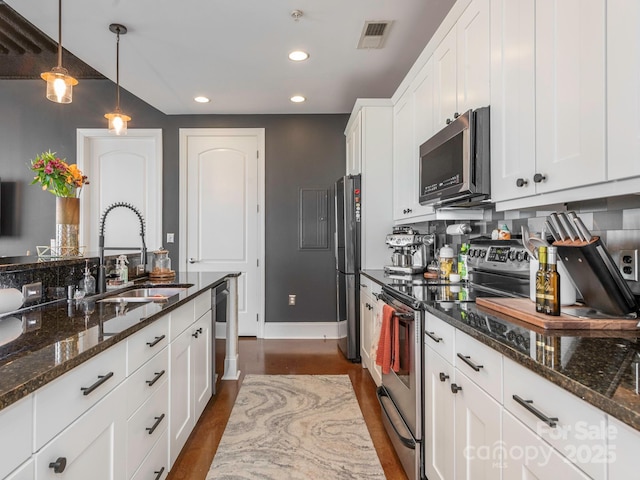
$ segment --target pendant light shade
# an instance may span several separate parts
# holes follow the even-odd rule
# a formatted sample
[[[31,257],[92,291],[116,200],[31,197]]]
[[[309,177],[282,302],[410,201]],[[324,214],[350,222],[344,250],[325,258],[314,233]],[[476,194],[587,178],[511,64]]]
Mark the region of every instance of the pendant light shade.
[[[41,74],[41,78],[47,82],[46,97],[50,100],[59,103],[67,104],[72,102],[73,86],[77,85],[78,81],[73,77],[69,75],[67,70],[62,67],[62,29],[61,25],[62,5],[62,0],[59,0],[59,4],[58,31],[59,35],[58,44],[58,65],[50,71]]]
[[[108,126],[109,132],[118,135],[126,135],[127,131],[127,124],[131,119],[131,117],[121,112],[120,107],[120,97],[119,74],[119,49],[120,35],[123,35],[127,33],[127,28],[120,24],[111,24],[109,27],[110,31],[117,35],[116,62],[116,82],[117,86],[116,93],[116,108],[112,113],[108,113],[104,115],[108,120]]]

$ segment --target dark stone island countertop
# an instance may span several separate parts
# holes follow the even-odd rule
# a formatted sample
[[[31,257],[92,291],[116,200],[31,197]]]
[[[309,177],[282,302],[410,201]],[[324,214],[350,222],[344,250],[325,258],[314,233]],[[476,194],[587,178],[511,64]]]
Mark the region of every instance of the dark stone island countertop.
[[[15,339],[4,344],[0,333],[0,409],[8,406],[129,336],[203,292],[220,284],[230,277],[238,276],[238,273],[217,273],[177,273],[175,280],[169,283],[140,282],[135,286],[182,286],[188,288],[165,302],[129,303],[125,305],[114,303],[103,303],[95,301],[118,292],[113,291],[79,300],[62,300],[41,305],[0,316],[0,324],[21,321],[23,333]]]
[[[421,302],[425,310],[532,371],[635,429],[640,430],[640,331],[604,330],[546,330],[492,310],[480,307],[472,302],[440,302],[426,299]],[[394,282],[381,270],[366,270],[361,273],[378,284],[393,287]]]

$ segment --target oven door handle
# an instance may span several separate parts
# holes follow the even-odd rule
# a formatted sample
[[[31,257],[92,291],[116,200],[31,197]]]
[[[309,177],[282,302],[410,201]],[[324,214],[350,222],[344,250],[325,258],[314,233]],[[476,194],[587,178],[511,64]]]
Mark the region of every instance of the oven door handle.
[[[387,410],[381,397],[386,397],[392,400],[387,391],[382,387],[378,387],[377,391],[377,395],[380,406],[393,430],[404,446],[415,451],[416,443],[414,439],[405,437],[399,432]],[[405,428],[410,431],[407,425],[405,423]],[[399,415],[399,416],[404,423],[404,419]]]

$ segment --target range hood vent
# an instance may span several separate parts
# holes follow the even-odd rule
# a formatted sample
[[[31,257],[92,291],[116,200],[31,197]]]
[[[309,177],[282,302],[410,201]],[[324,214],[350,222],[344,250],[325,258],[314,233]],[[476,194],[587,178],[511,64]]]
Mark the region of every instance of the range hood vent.
[[[383,47],[385,41],[388,36],[392,22],[393,21],[366,21],[363,28],[357,48],[360,49],[379,49]]]

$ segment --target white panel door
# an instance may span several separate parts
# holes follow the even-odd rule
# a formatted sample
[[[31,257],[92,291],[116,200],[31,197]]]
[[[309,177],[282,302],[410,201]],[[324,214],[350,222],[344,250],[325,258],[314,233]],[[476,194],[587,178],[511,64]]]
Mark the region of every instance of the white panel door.
[[[537,172],[548,177],[536,186],[537,194],[577,186],[587,185],[605,180],[605,31],[606,13],[604,0],[540,0],[535,3],[536,21],[536,160]]]
[[[262,336],[263,308],[264,235],[263,230],[264,129],[180,129],[181,164],[181,211],[187,213],[181,216],[180,241],[181,251],[180,258],[184,269],[191,272],[222,272],[237,271],[241,272],[238,282],[238,331],[240,336]]]
[[[85,246],[90,254],[97,255],[100,219],[106,208],[115,202],[126,202],[135,207],[142,215],[145,221],[145,242],[149,250],[155,250],[163,245],[162,240],[162,131],[158,129],[146,130],[129,129],[126,136],[113,136],[106,130],[78,129],[77,134],[77,162],[80,169],[88,176],[90,184],[81,191],[81,210],[80,243]],[[116,208],[109,213],[105,223],[105,246],[107,255],[113,255],[124,252],[108,251],[108,247],[132,247],[126,251],[135,252],[142,246],[140,221],[134,212],[127,208]]]
[[[433,55],[434,61],[434,131],[439,131],[447,125],[446,120],[454,118],[454,113],[457,112],[457,54],[456,56],[457,40],[456,29],[454,26],[435,50]]]

